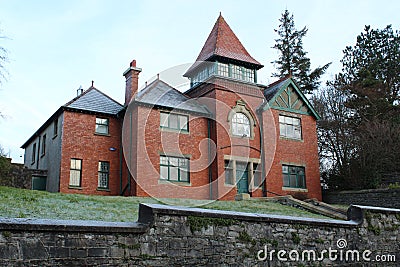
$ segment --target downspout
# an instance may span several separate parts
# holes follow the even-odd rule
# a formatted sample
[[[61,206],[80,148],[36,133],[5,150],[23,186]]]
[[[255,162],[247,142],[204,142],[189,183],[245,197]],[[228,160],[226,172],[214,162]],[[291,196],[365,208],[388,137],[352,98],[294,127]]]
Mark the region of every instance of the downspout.
[[[39,134],[38,139],[37,153],[36,168],[37,169],[39,169],[40,151],[41,147],[41,137]]]
[[[209,184],[209,188],[210,200],[214,199],[213,198],[212,185],[212,169],[211,150],[211,120],[209,117],[207,120],[207,124],[208,142],[208,168]]]
[[[132,167],[131,169],[132,155],[132,113],[134,112],[130,112],[130,139],[129,156],[129,161],[128,174],[127,179],[128,177],[128,186],[127,184],[129,191],[129,196],[131,193],[131,173]]]
[[[265,193],[267,192],[266,185],[266,180],[265,161],[264,149],[263,130],[263,119],[262,114],[263,110],[258,108],[257,113],[259,115],[260,135],[260,143],[261,169],[261,175],[264,180],[263,184],[265,185],[262,188],[263,192],[263,196],[266,197],[267,194]]]
[[[122,127],[121,130],[121,138],[120,143],[119,160],[119,170],[120,186],[120,193],[118,194],[122,195],[122,182],[123,184],[122,177],[123,175],[122,166],[123,168],[122,164],[123,160],[122,162],[123,151],[122,153],[123,147],[123,142],[122,137],[123,139]]]

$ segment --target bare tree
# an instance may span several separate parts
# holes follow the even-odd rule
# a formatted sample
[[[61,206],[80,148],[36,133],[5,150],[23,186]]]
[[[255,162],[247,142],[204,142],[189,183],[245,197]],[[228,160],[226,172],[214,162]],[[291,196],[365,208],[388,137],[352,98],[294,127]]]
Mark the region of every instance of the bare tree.
[[[345,106],[348,97],[341,91],[329,86],[322,89],[312,97],[312,101],[314,106],[321,117],[317,124],[318,128],[319,153],[321,164],[321,171],[324,182],[331,188],[340,188],[349,183],[343,183],[345,179],[351,178],[349,164],[355,155],[354,136],[352,128],[348,119],[351,114],[351,110]]]

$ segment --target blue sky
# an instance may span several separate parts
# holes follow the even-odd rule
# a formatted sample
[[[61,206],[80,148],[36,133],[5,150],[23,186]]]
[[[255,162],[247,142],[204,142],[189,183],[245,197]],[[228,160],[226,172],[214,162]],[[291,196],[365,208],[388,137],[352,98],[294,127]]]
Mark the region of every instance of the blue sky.
[[[15,162],[23,162],[23,151],[20,147],[58,108],[74,97],[80,85],[86,90],[94,79],[94,86],[122,103],[124,98],[124,79],[122,75],[132,59],[137,59],[137,66],[143,69],[139,81],[140,85],[158,73],[174,66],[191,62],[195,60],[220,12],[252,56],[266,66],[258,73],[259,81],[265,84],[275,81],[270,75],[274,68],[270,62],[277,58],[277,53],[272,47],[277,36],[274,31],[279,24],[278,20],[285,8],[294,14],[297,29],[307,26],[309,30],[303,44],[314,67],[332,62],[325,79],[329,78],[339,71],[342,52],[346,45],[353,45],[357,36],[367,24],[380,29],[391,23],[394,29],[400,29],[400,1],[344,1],[340,0],[314,1],[213,1],[209,0],[195,1],[172,0],[166,1],[108,1],[104,0],[38,1],[28,1],[0,0],[0,28],[7,39],[0,39],[0,45],[9,51],[10,62],[7,66],[9,77],[0,87],[0,110],[6,118],[0,118],[0,144]]]

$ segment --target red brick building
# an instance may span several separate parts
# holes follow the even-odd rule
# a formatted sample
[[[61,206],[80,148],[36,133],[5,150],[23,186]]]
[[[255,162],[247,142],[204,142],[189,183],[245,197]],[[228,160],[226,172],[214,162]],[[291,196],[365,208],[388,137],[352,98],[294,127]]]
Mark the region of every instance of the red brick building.
[[[138,78],[141,71],[133,60],[125,72],[126,84],[124,105],[119,104],[92,86],[54,113],[22,147],[25,148],[25,167],[48,170],[48,177],[34,177],[34,187],[54,192],[175,198],[212,199],[232,200],[238,193],[258,197],[292,194],[307,198],[321,198],[318,152],[317,147],[316,122],[318,115],[290,76],[267,86],[257,83],[257,70],[264,67],[250,55],[225,21],[220,15],[196,60],[184,75],[190,80],[191,86],[184,94],[158,78],[138,93]]]

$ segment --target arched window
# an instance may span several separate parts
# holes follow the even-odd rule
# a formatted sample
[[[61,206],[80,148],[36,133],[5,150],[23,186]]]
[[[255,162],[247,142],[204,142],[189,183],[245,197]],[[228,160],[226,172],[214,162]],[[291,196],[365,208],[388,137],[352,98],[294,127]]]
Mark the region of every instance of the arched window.
[[[249,118],[243,113],[240,112],[236,113],[235,113],[232,118],[232,134],[236,136],[246,137],[250,137],[250,122]]]

